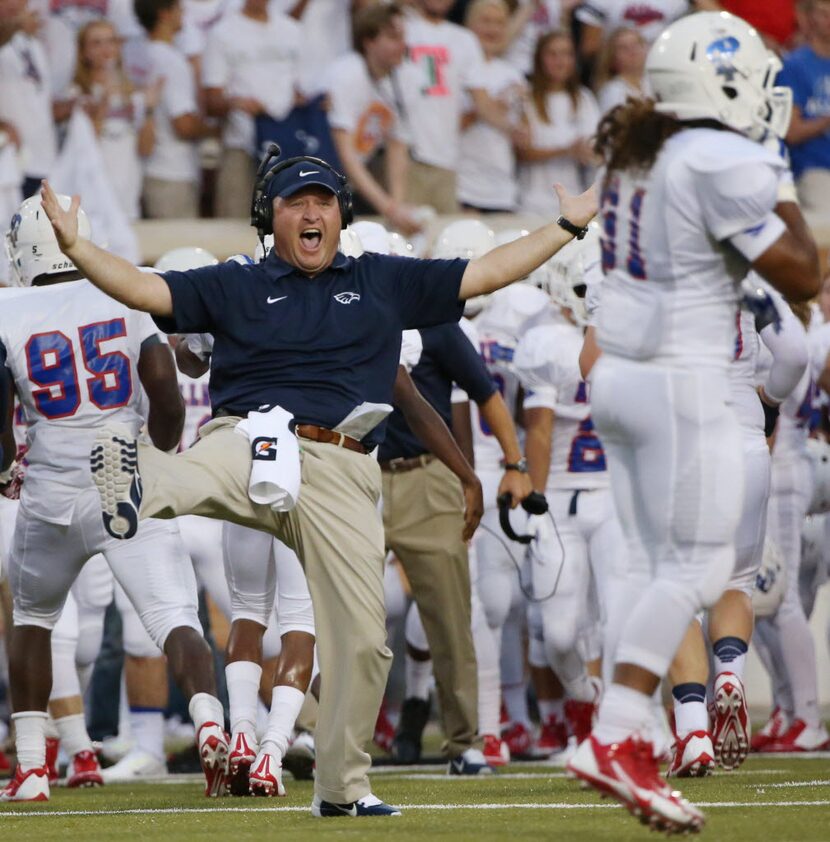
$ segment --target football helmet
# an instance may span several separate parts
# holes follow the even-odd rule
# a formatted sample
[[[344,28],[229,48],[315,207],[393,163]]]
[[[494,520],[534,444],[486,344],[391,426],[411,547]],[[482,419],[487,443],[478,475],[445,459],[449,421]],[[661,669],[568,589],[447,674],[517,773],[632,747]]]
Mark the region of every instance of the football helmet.
[[[549,268],[547,264],[543,264],[525,277],[519,280],[519,283],[525,283],[540,289],[547,291],[549,285],[548,282]],[[528,236],[530,232],[526,229],[511,228],[498,231],[495,235],[495,242],[494,247],[498,247],[522,238]]]
[[[362,220],[352,224],[349,228],[356,234],[361,244],[364,251],[382,254],[390,254],[390,238],[389,233],[383,225],[377,222],[366,220]]]
[[[182,247],[168,251],[159,258],[154,265],[154,270],[160,273],[170,271],[185,271],[210,265],[215,265],[219,263],[219,259],[203,248],[197,247]]]
[[[388,231],[390,249],[389,253],[396,256],[415,257],[414,248],[413,244],[398,232]]]
[[[813,483],[811,500],[807,513],[811,515],[830,512],[830,443],[819,439],[808,438],[807,443],[807,454],[811,462]]]
[[[12,218],[9,229],[5,235],[5,249],[11,268],[11,279],[16,286],[30,287],[34,279],[41,275],[49,275],[77,271],[74,263],[61,252],[51,224],[41,205],[41,198],[39,194],[27,199],[22,203]],[[80,208],[78,214],[78,235],[88,240],[91,235],[91,227],[86,213]],[[71,202],[71,196],[58,194],[57,198],[62,208],[69,209]]]
[[[453,222],[444,227],[439,233],[432,250],[432,258],[447,259],[461,258],[471,260],[482,256],[495,247],[495,235],[492,229],[477,219],[465,218]],[[479,314],[485,305],[487,295],[479,295],[465,301],[464,316],[473,317]]]
[[[360,238],[351,226],[341,230],[340,234],[339,251],[348,257],[360,258],[364,251]]]
[[[773,617],[783,601],[787,585],[787,576],[786,563],[776,543],[767,537],[764,544],[762,562],[756,576],[755,588],[752,594],[752,603],[756,617]]]
[[[656,109],[683,121],[713,119],[757,141],[763,141],[770,131],[780,137],[788,130],[792,109],[791,89],[773,84],[782,65],[776,54],[767,49],[757,31],[740,18],[726,12],[700,12],[679,19],[664,30],[647,54],[646,73],[657,101]]]
[[[587,290],[586,275],[590,269],[601,260],[599,224],[593,221],[588,226],[588,232],[582,240],[575,239],[563,247],[547,262],[548,274],[543,280],[543,289],[548,292],[553,302],[562,308],[569,310],[577,324],[584,327],[588,324],[588,315],[584,298]]]

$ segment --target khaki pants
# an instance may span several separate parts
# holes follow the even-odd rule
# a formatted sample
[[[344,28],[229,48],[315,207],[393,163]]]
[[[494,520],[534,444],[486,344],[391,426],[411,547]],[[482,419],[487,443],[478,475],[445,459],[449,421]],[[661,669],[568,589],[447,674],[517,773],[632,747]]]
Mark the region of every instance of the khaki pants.
[[[410,160],[408,169],[407,188],[407,203],[414,205],[427,205],[432,207],[440,214],[459,214],[459,207],[456,195],[456,175],[454,171],[422,163],[414,160]]]
[[[351,803],[370,793],[368,773],[372,760],[363,748],[371,741],[392,657],[386,643],[383,573],[384,550],[382,525],[377,509],[380,490],[380,471],[375,459],[336,446],[301,440],[302,484],[299,502],[293,511],[283,514],[250,502],[247,491],[251,462],[249,440],[233,431],[239,418],[219,418],[203,426],[199,443],[175,457],[146,445],[139,448],[139,466],[143,487],[141,517],[170,518],[185,514],[197,514],[226,520],[270,532],[296,551],[306,571],[314,608],[319,662],[322,677],[320,706],[316,734],[317,768],[315,791],[323,799],[338,803]]]
[[[214,208],[216,216],[222,218],[250,218],[252,195],[256,170],[254,159],[245,150],[225,148],[222,152],[218,167]]]
[[[146,177],[143,184],[143,203],[146,216],[151,219],[174,219],[195,218],[199,216],[199,192],[197,183],[185,181],[170,181]]]
[[[478,720],[478,698],[477,665],[471,629],[471,589],[467,548],[462,538],[464,502],[460,485],[456,477],[437,459],[425,466],[401,473],[383,472],[383,518],[387,546],[399,559],[409,580],[430,648],[446,740],[443,748],[450,757],[456,757],[476,743]]]

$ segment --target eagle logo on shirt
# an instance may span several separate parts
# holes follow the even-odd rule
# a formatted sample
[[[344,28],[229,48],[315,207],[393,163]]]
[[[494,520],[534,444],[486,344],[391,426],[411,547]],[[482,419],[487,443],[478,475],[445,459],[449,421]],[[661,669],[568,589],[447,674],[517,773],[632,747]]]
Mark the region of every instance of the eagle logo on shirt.
[[[358,293],[350,291],[339,293],[333,296],[338,303],[345,304],[349,304],[355,301],[359,301],[361,297]]]

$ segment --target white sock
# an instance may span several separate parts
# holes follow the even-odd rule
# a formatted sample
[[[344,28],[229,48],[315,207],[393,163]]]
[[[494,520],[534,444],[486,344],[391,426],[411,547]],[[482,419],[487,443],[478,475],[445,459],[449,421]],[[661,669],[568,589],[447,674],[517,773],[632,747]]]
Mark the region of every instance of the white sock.
[[[567,681],[561,681],[568,697],[579,702],[594,702],[597,697],[596,688],[587,672],[583,672],[578,678]]]
[[[538,699],[537,703],[541,720],[543,724],[553,717],[558,721],[562,721],[564,716],[564,699]]]
[[[160,760],[164,760],[164,721],[163,710],[156,708],[131,706],[129,714],[131,735],[135,743],[135,747],[150,754]]]
[[[38,711],[26,711],[12,714],[11,718],[15,726],[15,741],[18,764],[22,770],[43,767],[45,763],[45,730],[48,716],[46,712]]]
[[[596,726],[593,731],[593,736],[602,744],[609,744],[623,741],[632,735],[637,734],[649,740],[651,734],[651,696],[614,682],[607,690],[600,705]]]
[[[506,708],[508,716],[511,722],[516,723],[520,723],[529,728],[530,722],[527,704],[526,693],[526,686],[523,682],[517,684],[503,684],[501,689],[502,691],[502,698]]]
[[[478,729],[480,735],[499,735],[500,731],[499,723],[500,715],[500,672],[498,667],[492,669],[478,668]]]
[[[220,701],[216,697],[206,693],[197,693],[190,700],[188,707],[189,714],[194,724],[197,734],[203,725],[209,722],[214,723],[223,729],[224,725],[224,711]]]
[[[278,685],[273,688],[272,702],[268,720],[268,726],[262,741],[262,748],[270,754],[277,756],[280,761],[285,752],[305,698],[305,693],[296,688],[290,686]]]
[[[256,733],[258,695],[262,670],[261,666],[255,662],[245,661],[239,661],[228,664],[225,668],[226,680],[229,700],[231,732],[235,734],[241,731],[255,739]]]
[[[55,722],[51,715],[47,714],[47,719],[44,731],[45,731],[45,739],[54,739],[58,740],[61,738]]]
[[[87,731],[84,714],[76,714],[56,719],[55,724],[59,733],[62,746],[68,757],[72,758],[81,751],[88,751],[92,749],[91,741]]]
[[[431,658],[420,662],[407,653],[405,660],[405,674],[406,698],[417,698],[425,700],[429,700],[429,692],[432,675],[432,663]]]

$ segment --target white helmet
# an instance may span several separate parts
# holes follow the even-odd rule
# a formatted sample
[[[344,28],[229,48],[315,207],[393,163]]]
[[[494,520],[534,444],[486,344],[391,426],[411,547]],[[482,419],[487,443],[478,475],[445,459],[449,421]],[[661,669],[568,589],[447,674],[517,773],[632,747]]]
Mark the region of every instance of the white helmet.
[[[830,512],[830,445],[825,440],[809,438],[807,442],[807,453],[811,462],[813,483],[812,488],[812,495],[807,514],[817,514]]]
[[[361,244],[364,251],[382,254],[390,254],[390,238],[389,233],[383,225],[377,222],[366,220],[361,220],[350,225],[348,228],[356,234]]]
[[[273,234],[268,234],[264,236],[263,240],[258,240],[257,243],[254,254],[254,262],[260,262],[268,256],[273,248],[274,244],[274,238]]]
[[[219,260],[211,253],[201,247],[180,247],[166,252],[156,261],[154,268],[156,272],[179,271],[185,271],[205,266],[218,264]]]
[[[433,247],[432,258],[446,259],[461,258],[469,260],[481,257],[495,247],[495,236],[494,231],[477,219],[467,218],[454,221],[441,230]],[[464,315],[473,318],[483,309],[487,296],[479,295],[467,300],[465,304]]]
[[[767,537],[764,544],[762,563],[756,575],[755,588],[752,595],[752,602],[756,617],[769,617],[774,616],[782,602],[785,594],[787,583],[787,573],[784,558],[774,541]]]
[[[589,322],[585,301],[587,287],[586,276],[589,270],[601,260],[599,225],[592,221],[588,227],[588,232],[582,240],[575,239],[559,250],[548,262],[547,291],[554,302],[561,307],[570,311],[578,324],[584,326]]]
[[[547,264],[543,264],[528,275],[523,278],[519,279],[519,283],[525,283],[547,292],[549,285],[549,277],[550,270]],[[498,231],[495,235],[495,247],[501,246],[527,236],[531,233],[526,229],[510,228]]]
[[[413,244],[402,235],[395,231],[388,232],[390,249],[389,253],[396,256],[415,257]]]
[[[788,129],[792,106],[792,91],[788,88],[773,85],[782,65],[777,56],[767,49],[757,31],[740,18],[725,12],[701,12],[681,18],[665,29],[651,48],[647,57],[646,72],[660,112],[670,114],[683,121],[713,119],[755,140],[762,141],[770,131],[782,137]]]
[[[339,251],[348,257],[359,257],[364,253],[364,249],[362,245],[359,237],[355,231],[350,226],[340,231]]]
[[[11,266],[12,280],[17,286],[30,287],[34,279],[41,275],[48,275],[76,271],[74,263],[61,252],[51,224],[42,207],[40,195],[36,195],[24,200],[12,218],[9,230],[5,233],[5,248]],[[80,208],[78,214],[78,234],[88,240],[92,234],[87,214]],[[71,204],[71,196],[57,194],[61,208],[68,209]]]

